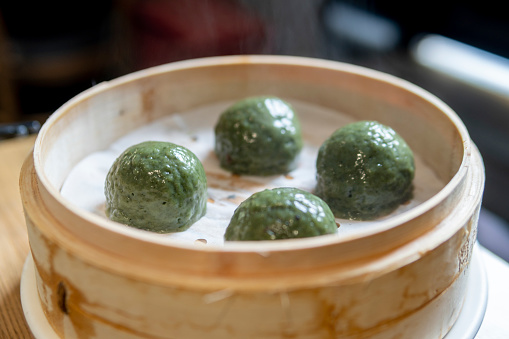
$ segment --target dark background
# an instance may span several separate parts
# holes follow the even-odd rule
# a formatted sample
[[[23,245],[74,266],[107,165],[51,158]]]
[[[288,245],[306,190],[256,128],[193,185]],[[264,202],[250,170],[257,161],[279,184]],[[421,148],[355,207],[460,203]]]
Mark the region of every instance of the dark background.
[[[49,114],[73,96],[99,82],[144,68],[173,61],[207,56],[235,54],[281,54],[314,57],[347,62],[383,71],[413,82],[439,97],[456,111],[465,124],[484,159],[487,178],[479,230],[479,241],[502,257],[509,258],[509,208],[508,204],[509,176],[509,98],[472,85],[422,66],[414,60],[410,52],[414,42],[423,34],[439,34],[509,59],[509,22],[503,1],[439,1],[413,2],[409,1],[269,0],[143,0],[93,1],[2,1],[0,5],[0,123],[33,120],[43,122]],[[390,26],[393,34],[369,42],[383,30],[376,29],[379,19]]]

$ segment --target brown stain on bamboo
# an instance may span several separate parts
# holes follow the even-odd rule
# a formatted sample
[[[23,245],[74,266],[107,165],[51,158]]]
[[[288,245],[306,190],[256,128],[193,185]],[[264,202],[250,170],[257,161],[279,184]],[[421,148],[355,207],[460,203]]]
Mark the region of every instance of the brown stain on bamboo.
[[[63,250],[42,235],[41,238],[49,254],[49,271],[46,271],[34,255],[34,263],[46,289],[51,290],[51,299],[50,297],[51,309],[43,308],[50,323],[55,330],[61,337],[65,337],[65,329],[64,320],[68,319],[73,328],[80,336],[80,338],[94,338],[96,334],[93,326],[91,322],[83,317],[83,312],[80,311],[86,300],[81,292],[74,285],[70,283],[66,277],[59,274],[55,268],[55,259],[58,252]]]
[[[86,307],[104,308],[104,306],[99,304],[90,303],[78,287],[74,286],[67,278],[56,272],[54,259],[57,252],[62,250],[59,247],[44,237],[40,237],[49,253],[50,271],[44,270],[34,256],[34,264],[43,282],[44,287],[51,290],[50,308],[44,307],[43,309],[49,322],[59,337],[65,338],[66,334],[64,320],[67,319],[75,332],[83,339],[96,338],[96,331],[93,324],[98,323],[114,328],[122,332],[133,334],[145,338],[159,339],[168,338],[167,336],[161,336],[151,335],[97,316],[87,311]],[[119,309],[107,309],[126,319],[133,317]]]
[[[153,117],[154,109],[155,105],[154,101],[155,97],[155,91],[153,88],[149,88],[141,93],[142,110],[146,116],[148,121],[152,121]]]

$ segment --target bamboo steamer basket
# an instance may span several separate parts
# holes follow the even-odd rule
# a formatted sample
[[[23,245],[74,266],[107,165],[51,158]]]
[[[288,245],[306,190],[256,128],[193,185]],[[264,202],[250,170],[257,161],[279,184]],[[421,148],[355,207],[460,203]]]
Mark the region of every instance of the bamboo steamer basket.
[[[45,315],[57,334],[63,338],[408,338],[440,338],[445,336],[459,315],[463,303],[484,184],[484,171],[481,158],[461,121],[449,107],[429,93],[407,82],[382,73],[347,64],[315,59],[280,56],[231,56],[191,60],[155,67],[100,84],[73,98],[54,113],[41,129],[33,150],[22,169],[20,184],[32,256],[35,264],[37,289]],[[328,236],[284,241],[231,243],[221,247],[193,245],[164,241],[150,233],[120,225],[83,210],[67,201],[59,191],[70,170],[86,155],[104,148],[118,138],[142,125],[166,115],[222,100],[235,100],[264,93],[313,103],[349,114],[356,119],[375,119],[396,129],[445,184],[430,199],[407,211],[378,223],[376,227],[346,237]]]

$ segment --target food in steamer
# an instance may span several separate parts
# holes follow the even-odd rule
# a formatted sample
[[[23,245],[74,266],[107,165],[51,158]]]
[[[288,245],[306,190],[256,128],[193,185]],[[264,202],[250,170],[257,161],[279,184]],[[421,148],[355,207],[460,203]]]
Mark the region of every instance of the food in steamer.
[[[311,237],[336,233],[337,227],[334,216],[326,203],[316,196],[306,191],[290,187],[282,187],[271,190],[267,189],[254,194],[241,203],[235,211],[224,236],[226,241],[270,240]]]
[[[415,169],[412,151],[401,137],[391,128],[374,121],[360,121],[340,128],[323,143],[319,150],[316,165],[316,191],[306,192],[289,186],[255,193],[237,208],[224,235],[225,240],[271,240],[313,236],[337,232],[337,227],[333,217],[357,220],[371,220],[387,214],[412,197],[412,185]],[[108,174],[105,187],[107,216],[112,220],[135,227],[159,233],[166,233],[186,230],[205,214],[207,201],[207,181],[202,164],[194,154],[185,148],[171,143],[150,141],[130,147],[115,162]],[[287,173],[296,166],[296,159],[303,146],[299,121],[290,105],[276,97],[250,97],[236,103],[221,114],[214,130],[216,138],[214,148],[222,167],[227,168],[233,173],[264,176]],[[297,196],[316,206],[297,211],[292,203],[303,207]],[[328,216],[318,222],[313,214],[318,207]],[[276,211],[258,216],[255,211],[261,207],[266,211]],[[328,227],[320,223],[325,219]],[[275,222],[271,213],[278,216]]]
[[[413,186],[412,182],[415,174],[415,168],[413,152],[402,137],[391,128],[375,121],[359,121],[345,126],[335,131],[320,147],[316,163],[317,171],[317,184],[315,193],[328,204],[336,217],[340,218],[358,220],[371,220],[388,214],[412,197]]]
[[[207,181],[203,167],[196,155],[186,148],[169,142],[147,141],[132,146],[125,150],[115,161],[108,172],[105,184],[106,206],[106,214],[111,220],[138,228],[159,233],[166,233],[186,230],[197,220],[205,214],[207,199]]]
[[[300,123],[297,116],[291,106],[280,98],[268,96],[246,98],[235,103],[222,113],[215,127],[215,152],[220,162],[221,167],[236,174],[264,176],[287,173],[295,168],[297,158],[303,146]]]

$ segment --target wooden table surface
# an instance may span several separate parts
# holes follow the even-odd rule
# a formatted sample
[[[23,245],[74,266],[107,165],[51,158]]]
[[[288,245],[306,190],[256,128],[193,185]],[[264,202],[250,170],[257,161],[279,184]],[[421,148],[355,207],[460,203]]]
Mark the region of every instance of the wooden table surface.
[[[0,141],[0,335],[0,339],[21,338],[33,338],[27,325],[22,310],[20,298],[20,279],[24,262],[29,252],[28,240],[18,185],[20,169],[24,160],[30,153],[35,140],[34,136]]]

